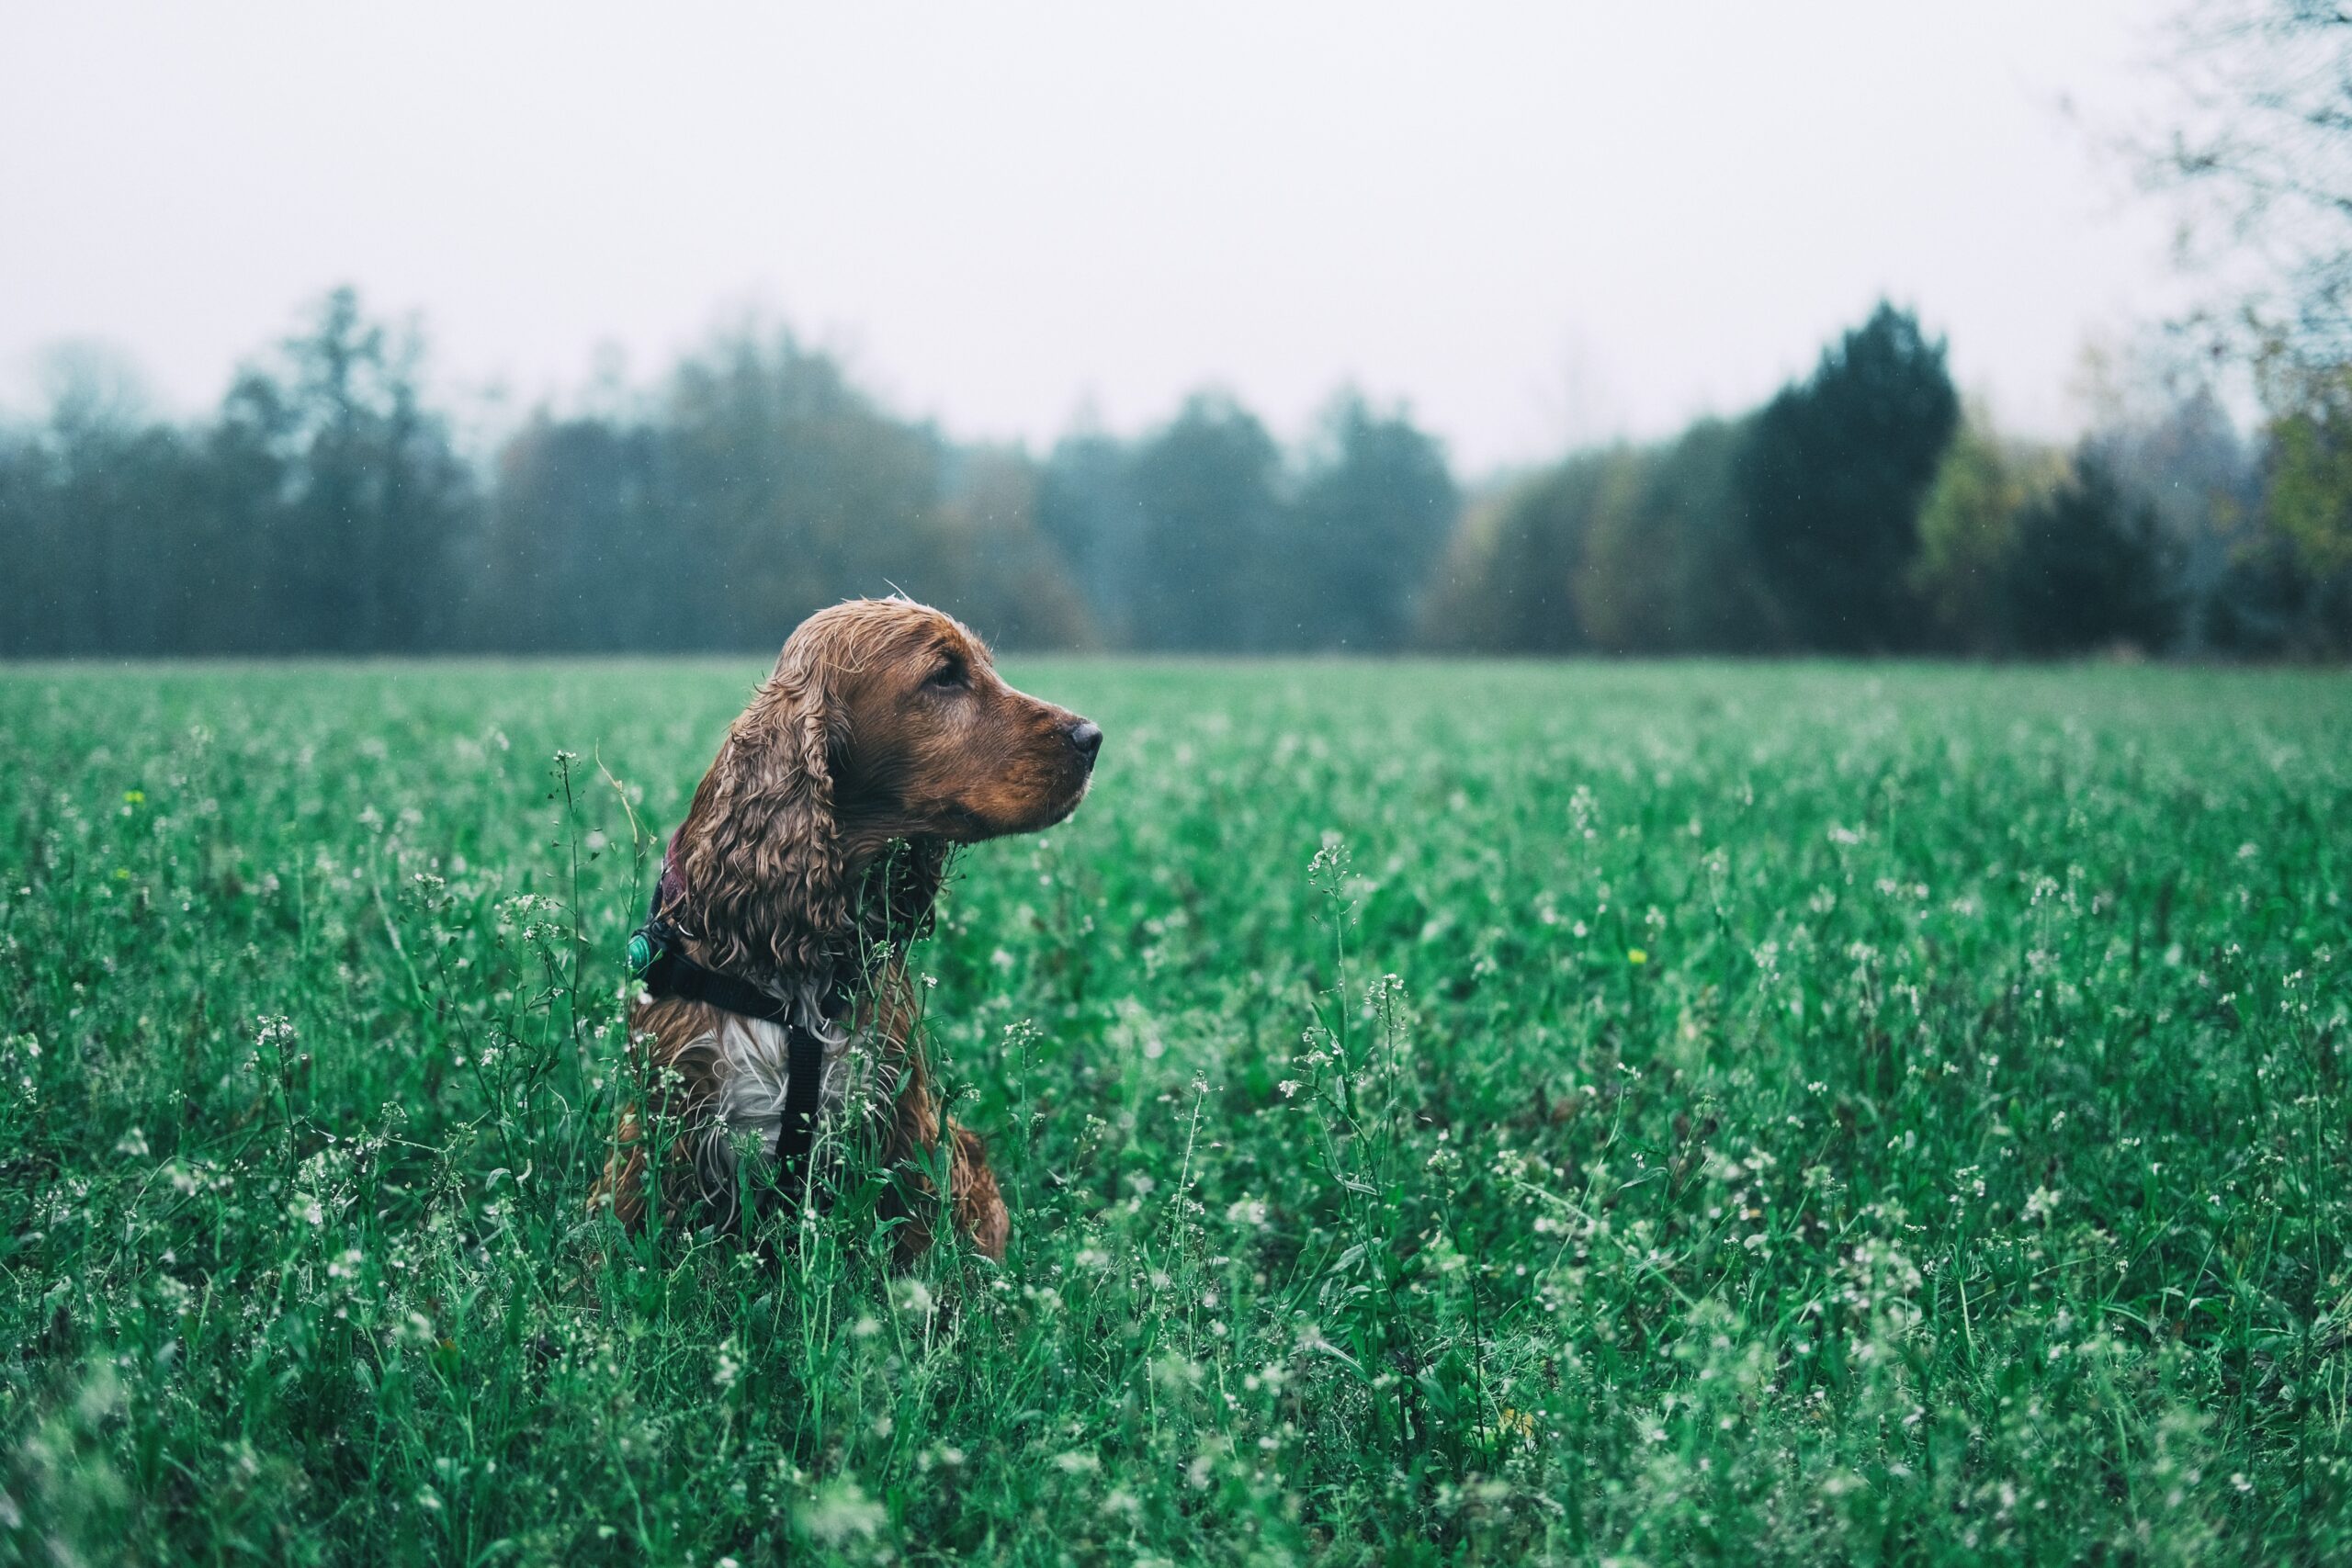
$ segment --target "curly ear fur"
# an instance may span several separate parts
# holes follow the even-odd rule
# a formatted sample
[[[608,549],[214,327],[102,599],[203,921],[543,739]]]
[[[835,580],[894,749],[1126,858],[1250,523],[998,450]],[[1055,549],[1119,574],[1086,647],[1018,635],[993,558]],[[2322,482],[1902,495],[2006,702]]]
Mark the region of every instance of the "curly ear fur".
[[[815,660],[789,645],[744,714],[735,722],[716,762],[703,780],[681,832],[687,900],[682,926],[704,944],[706,963],[754,978],[822,977],[850,921],[850,892],[834,810],[830,753],[834,739],[833,704]]]

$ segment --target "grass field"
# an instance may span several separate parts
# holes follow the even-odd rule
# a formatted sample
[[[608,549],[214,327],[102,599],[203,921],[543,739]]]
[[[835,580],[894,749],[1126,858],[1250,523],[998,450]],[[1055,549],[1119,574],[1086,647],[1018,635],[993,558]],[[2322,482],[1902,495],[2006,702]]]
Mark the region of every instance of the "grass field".
[[[1016,1229],[1003,1269],[942,1253],[920,1277],[892,1278],[850,1202],[775,1272],[724,1237],[628,1239],[582,1209],[621,1084],[620,951],[648,872],[638,830],[666,831],[759,669],[753,664],[0,671],[0,1558],[31,1562],[2319,1562],[2352,1554],[2351,682],[2337,675],[2121,670],[1035,663],[1013,676],[1101,719],[1111,736],[1093,799],[1065,829],[970,852],[925,946],[933,1045],[1005,1178]]]

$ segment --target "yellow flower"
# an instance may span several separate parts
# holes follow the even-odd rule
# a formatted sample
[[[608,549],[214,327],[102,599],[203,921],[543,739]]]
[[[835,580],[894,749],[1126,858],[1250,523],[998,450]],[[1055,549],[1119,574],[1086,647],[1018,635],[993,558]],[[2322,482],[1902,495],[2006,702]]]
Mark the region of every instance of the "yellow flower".
[[[146,798],[142,790],[133,789],[124,792],[123,798],[125,802],[133,805],[143,804]]]
[[[118,881],[126,881],[130,880],[131,874],[128,867],[118,867],[114,873],[114,879]]]
[[[1645,949],[1632,948],[1627,951],[1627,959],[1629,963],[1637,965],[1648,963],[1648,954]]]

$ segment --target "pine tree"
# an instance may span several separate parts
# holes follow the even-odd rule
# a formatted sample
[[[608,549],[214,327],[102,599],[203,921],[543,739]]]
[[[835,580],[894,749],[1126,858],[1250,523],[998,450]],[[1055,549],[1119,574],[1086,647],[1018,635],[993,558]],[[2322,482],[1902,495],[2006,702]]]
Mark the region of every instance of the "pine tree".
[[[1757,417],[1737,473],[1736,491],[1753,555],[1788,646],[1804,649],[1860,653],[1900,650],[1918,647],[1926,619],[1905,576],[1917,549],[1919,510],[1959,421],[1960,402],[1946,369],[1944,344],[1925,338],[1914,316],[1882,301],[1868,321],[1827,350],[1809,380],[1782,389]]]

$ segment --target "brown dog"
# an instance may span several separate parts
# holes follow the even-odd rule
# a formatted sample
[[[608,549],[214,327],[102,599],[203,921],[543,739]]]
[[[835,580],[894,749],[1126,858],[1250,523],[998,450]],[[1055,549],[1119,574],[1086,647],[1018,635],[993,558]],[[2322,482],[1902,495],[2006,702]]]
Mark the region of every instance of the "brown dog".
[[[947,615],[902,599],[853,601],[815,614],[789,637],[772,673],[733,726],[670,846],[656,905],[693,966],[754,986],[764,1019],[673,995],[639,997],[631,1025],[651,1111],[676,1134],[660,1184],[665,1215],[694,1207],[723,1222],[734,1218],[739,1152],[753,1147],[773,1165],[785,1116],[790,1027],[822,1041],[820,1125],[871,1135],[901,1185],[927,1191],[944,1127],[952,1220],[986,1256],[1002,1258],[1010,1221],[978,1137],[943,1116],[914,1034],[919,1011],[904,965],[908,942],[926,926],[950,846],[1046,828],[1069,817],[1085,795],[1102,732],[1090,721],[1007,686],[980,639]],[[616,1149],[592,1195],[634,1229],[646,1219],[647,1117],[626,1109]],[[931,1245],[927,1204],[898,1203],[899,1258],[909,1262]]]

